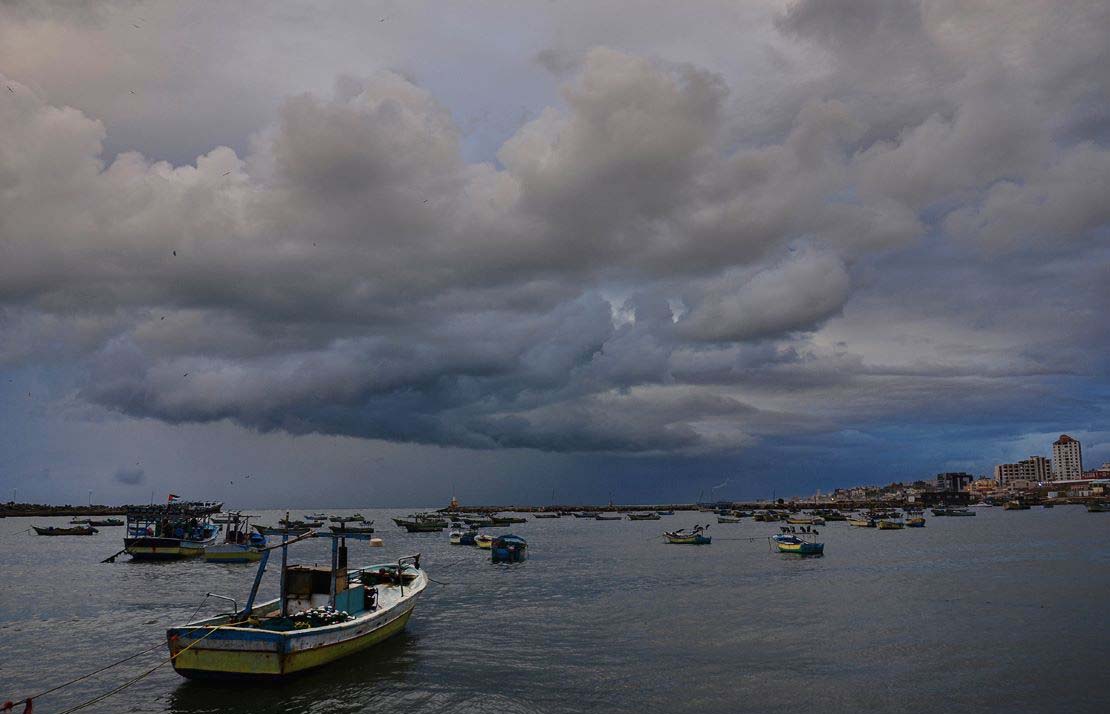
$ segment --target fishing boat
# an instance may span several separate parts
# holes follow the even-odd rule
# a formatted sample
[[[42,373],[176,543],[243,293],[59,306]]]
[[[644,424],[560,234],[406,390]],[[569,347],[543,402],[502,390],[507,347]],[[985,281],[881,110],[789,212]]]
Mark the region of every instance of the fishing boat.
[[[622,519],[622,516],[618,513],[597,513],[594,518],[599,521],[618,521]]]
[[[262,550],[266,545],[266,537],[260,533],[251,529],[249,523],[251,516],[234,512],[228,514],[228,520],[223,541],[221,543],[205,547],[204,552],[204,558],[207,562],[238,563],[256,562],[262,558]]]
[[[794,514],[787,517],[786,522],[793,525],[807,525],[811,526],[816,525],[825,525],[825,519],[819,516],[807,514]]]
[[[1087,511],[1092,513],[1101,512],[1110,512],[1110,502],[1104,501],[1095,501],[1087,504]]]
[[[649,513],[628,513],[628,519],[634,521],[649,521],[660,520],[661,516],[656,513],[653,512]]]
[[[492,519],[486,516],[469,516],[462,518],[462,522],[471,527],[491,527],[495,524]]]
[[[242,610],[233,598],[234,612],[167,629],[167,639],[174,669],[187,678],[279,678],[325,665],[377,644],[403,630],[428,582],[417,555],[405,557],[393,562],[348,569],[346,538],[362,538],[316,532],[265,549],[252,587]],[[302,538],[323,537],[332,539],[331,566],[287,565],[287,547]],[[279,547],[282,551],[281,589],[278,598],[256,605],[255,601],[271,551]]]
[[[895,519],[880,519],[877,524],[877,528],[880,530],[891,530],[902,529],[906,526],[903,521]]]
[[[371,534],[375,532],[372,526],[373,521],[368,522],[362,521],[360,525],[349,525],[345,522],[341,522],[339,526],[329,526],[329,530],[333,533],[340,534]]]
[[[91,525],[91,518],[79,518],[73,517],[69,522],[69,524],[74,525]]]
[[[486,549],[490,549],[494,540],[494,537],[486,534],[480,534],[475,536],[474,543],[478,548]]]
[[[125,521],[117,518],[109,518],[101,520],[92,519],[88,521],[88,525],[95,527],[116,527],[125,525]]]
[[[668,531],[663,534],[667,543],[676,544],[703,545],[711,543],[711,536],[705,535],[706,528],[701,526],[696,526],[692,529],[682,529],[674,531]]]
[[[260,534],[266,536],[272,535],[279,536],[298,536],[303,535],[312,530],[312,527],[305,525],[286,528],[284,527],[274,527],[262,525],[254,525],[253,528]]]
[[[362,522],[365,520],[362,514],[357,513],[349,516],[331,516],[327,519],[333,523],[358,522]]]
[[[594,514],[589,513],[585,512],[576,512],[572,513],[573,517],[577,519],[594,519]]]
[[[732,516],[722,516],[720,514],[717,518],[717,524],[738,524],[742,522],[740,518]]]
[[[976,516],[976,512],[967,508],[943,507],[932,508],[931,511],[934,516],[963,517],[972,516]]]
[[[850,526],[859,527],[872,528],[876,526],[876,522],[874,519],[864,516],[851,516],[847,521]]]
[[[664,510],[660,511],[656,511],[656,513],[660,516],[670,516],[674,515],[674,511],[672,510]]]
[[[524,539],[513,534],[507,534],[495,537],[491,544],[491,560],[495,563],[515,563],[524,561],[527,557],[527,544]]]
[[[395,524],[406,529],[409,532],[439,532],[446,528],[449,524],[443,518],[432,514],[420,513],[415,513],[406,518],[393,518]]]
[[[1004,510],[1030,510],[1030,505],[1019,499],[1015,499],[1006,502],[1003,506]]]
[[[819,543],[814,540],[806,540],[796,534],[785,534],[771,535],[771,539],[777,547],[779,552],[800,555],[812,556],[823,555],[824,543]]]
[[[537,512],[533,514],[533,518],[540,519],[557,519],[561,517],[561,514],[558,512]]]
[[[905,524],[906,527],[915,527],[917,528],[924,527],[926,523],[926,519],[921,516],[913,516],[906,519]]]
[[[74,527],[65,528],[49,526],[45,527],[32,526],[32,528],[38,535],[45,536],[88,536],[98,533],[97,529],[87,525],[72,526]]]
[[[141,507],[128,511],[123,550],[135,560],[169,560],[201,556],[206,548],[216,544],[221,527],[210,522],[210,512],[203,503],[200,507],[190,502],[171,502],[165,504]]]

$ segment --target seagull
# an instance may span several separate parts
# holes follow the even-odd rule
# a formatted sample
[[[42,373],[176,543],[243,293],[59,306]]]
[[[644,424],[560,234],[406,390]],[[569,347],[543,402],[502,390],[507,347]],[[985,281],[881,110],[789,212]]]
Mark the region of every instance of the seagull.
[[[231,173],[233,173],[230,171],[228,171],[223,173],[223,176],[227,176]]]
[[[161,316],[160,320],[161,318],[161,320],[165,320],[165,316]]]
[[[173,256],[177,256],[176,250],[173,250]]]
[[[9,92],[15,93],[14,92],[14,90],[10,87],[12,86],[8,86],[7,88]]]
[[[183,377],[185,377],[189,376],[189,373],[184,373]]]
[[[134,95],[137,93],[133,90],[130,90],[130,94]]]
[[[425,198],[427,199],[424,199],[423,203],[426,204],[429,202],[429,199]]]

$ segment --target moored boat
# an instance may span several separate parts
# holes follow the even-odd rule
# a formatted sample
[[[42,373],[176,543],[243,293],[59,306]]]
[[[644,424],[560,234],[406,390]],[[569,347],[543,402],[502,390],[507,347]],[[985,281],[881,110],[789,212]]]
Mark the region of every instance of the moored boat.
[[[493,543],[494,537],[487,534],[480,534],[475,536],[474,543],[478,548],[486,549],[490,549]]]
[[[653,512],[648,513],[628,513],[628,519],[634,521],[649,521],[660,520],[661,516]]]
[[[558,512],[537,512],[532,514],[534,519],[557,519],[561,517],[561,514]]]
[[[1019,499],[1015,499],[1006,502],[1003,506],[1004,510],[1030,510],[1030,505]]]
[[[506,534],[494,538],[491,544],[491,560],[495,563],[513,563],[525,561],[527,557],[527,543],[522,537],[511,534]]]
[[[327,537],[332,539],[332,566],[283,565],[280,597],[255,606],[255,600],[270,551],[281,547],[284,564],[286,543],[266,548],[244,609],[167,629],[167,638],[174,669],[188,678],[279,678],[327,664],[374,645],[402,631],[428,581],[420,565],[418,555],[356,569],[348,569],[345,536],[315,532],[302,537]]]
[[[660,511],[656,511],[657,514],[661,516],[670,516],[674,515],[674,511],[672,510],[662,510]]]
[[[784,534],[772,535],[771,539],[777,547],[779,552],[800,555],[814,556],[823,554],[824,543],[820,543],[812,540],[807,541],[795,534]]]
[[[732,516],[724,516],[718,515],[717,520],[717,524],[738,524],[742,522],[740,518]]]
[[[794,514],[787,517],[786,522],[793,525],[807,525],[811,526],[816,525],[825,525],[825,519],[819,516],[807,514]]]
[[[373,521],[368,522],[362,521],[357,525],[348,525],[344,522],[337,526],[335,525],[329,526],[329,530],[334,533],[341,534],[371,534],[375,532],[372,526]]]
[[[207,562],[240,563],[256,562],[261,559],[262,555],[261,549],[266,546],[266,538],[261,533],[251,530],[249,523],[251,516],[242,514],[238,512],[233,512],[228,514],[224,538],[221,543],[205,547],[204,552],[204,558]]]
[[[864,516],[851,516],[847,521],[850,526],[872,528],[876,526],[876,522],[874,519]]]
[[[201,556],[205,548],[216,544],[221,527],[210,522],[210,505],[172,501],[162,505],[143,506],[127,512],[127,516],[124,549],[134,560],[170,560]]]
[[[667,531],[663,534],[667,543],[672,544],[678,544],[701,545],[711,543],[711,537],[705,534],[706,527],[698,525],[691,529],[683,529],[672,531]]]
[[[594,517],[595,520],[604,521],[618,521],[622,519],[622,516],[618,513],[597,513]]]
[[[125,521],[117,518],[102,519],[104,520],[90,519],[87,524],[96,527],[113,527],[125,525]]]
[[[254,525],[253,527],[257,533],[268,536],[271,535],[280,536],[284,535],[289,536],[299,536],[307,533],[313,528],[307,525],[301,526],[296,526],[287,528],[283,527],[276,527],[261,525]]]
[[[65,528],[49,526],[45,527],[31,526],[38,536],[88,536],[98,533],[97,529],[87,525],[72,526],[74,527]]]
[[[914,517],[907,518],[905,522],[905,527],[924,527],[926,523],[926,519],[921,516],[912,516]]]
[[[1087,511],[1092,513],[1099,512],[1110,512],[1110,502],[1106,501],[1097,501],[1095,502],[1091,502],[1087,504]]]
[[[880,530],[891,530],[902,529],[906,526],[903,521],[895,519],[880,519],[877,524],[877,528]]]

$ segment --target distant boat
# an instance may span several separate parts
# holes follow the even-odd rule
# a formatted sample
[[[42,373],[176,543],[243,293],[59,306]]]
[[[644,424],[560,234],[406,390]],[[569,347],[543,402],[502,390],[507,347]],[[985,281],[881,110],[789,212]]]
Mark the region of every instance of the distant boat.
[[[557,519],[561,517],[561,514],[558,512],[537,512],[532,514],[534,519]]]
[[[503,526],[526,523],[528,519],[524,517],[508,516],[491,516],[492,525],[497,526]]]
[[[674,515],[674,511],[672,510],[664,510],[660,511],[655,512],[661,516],[670,516]]]
[[[906,526],[901,520],[893,519],[880,519],[877,524],[877,528],[880,530],[889,530],[902,529]]]
[[[1019,499],[1015,499],[1006,502],[1003,506],[1004,510],[1026,510],[1030,509],[1030,505]]]
[[[660,520],[661,516],[658,514],[653,512],[651,513],[628,513],[628,519],[634,521],[649,521]]]
[[[590,519],[594,518],[594,514],[583,512],[576,512],[572,513],[573,517],[579,519]]]
[[[876,526],[876,521],[872,518],[861,516],[852,516],[854,517],[849,517],[847,521],[850,526],[872,528]]]
[[[507,534],[494,538],[491,544],[491,560],[495,563],[512,563],[521,562],[527,559],[527,543],[522,537],[511,534]]]
[[[785,553],[801,555],[823,555],[824,544],[813,541],[807,541],[793,534],[778,534],[770,537],[780,552]]]
[[[724,516],[718,515],[717,520],[717,524],[738,524],[742,522],[740,518],[732,516]]]
[[[786,521],[788,524],[799,525],[818,525],[822,526],[826,524],[825,519],[819,516],[804,514],[795,514],[787,517]]]
[[[958,517],[977,516],[976,512],[966,508],[944,507],[931,508],[931,511],[934,516],[943,516]]]
[[[308,526],[296,526],[288,528],[280,527],[275,527],[260,525],[254,525],[253,528],[259,533],[263,535],[274,535],[279,536],[283,535],[298,536],[308,533],[312,528]]]
[[[622,516],[619,514],[613,514],[599,513],[594,516],[595,520],[604,521],[618,521],[622,519]]]
[[[72,525],[91,525],[91,518],[78,518],[74,517],[68,522]]]
[[[701,545],[711,543],[711,536],[705,535],[705,528],[701,526],[696,526],[692,529],[683,529],[664,532],[664,537],[669,544],[678,544]]]
[[[364,522],[364,517],[359,513],[348,516],[330,516],[328,520],[333,523],[358,522]]]
[[[88,521],[88,524],[95,527],[113,527],[125,525],[125,521],[117,518],[107,518],[109,519],[97,520],[93,519]]]
[[[1087,511],[1092,513],[1101,512],[1110,512],[1110,502],[1104,501],[1097,501],[1095,502],[1091,502],[1087,504]]]
[[[428,581],[416,555],[357,569],[347,569],[346,537],[316,532],[314,536],[332,538],[331,566],[289,565],[282,568],[280,597],[257,605],[255,600],[271,549],[266,549],[244,607],[231,613],[167,629],[167,639],[173,665],[178,674],[191,678],[279,678],[324,665],[377,644],[402,631]],[[286,543],[272,548],[288,548]]]
[[[924,527],[926,524],[926,519],[921,516],[912,516],[914,517],[907,518],[905,522],[905,527]]]
[[[479,548],[490,549],[493,543],[494,537],[486,534],[480,534],[475,537],[475,545]]]
[[[368,523],[362,520],[361,525],[348,525],[344,522],[337,526],[329,526],[329,530],[333,533],[340,534],[371,534],[375,532],[372,526],[372,521]]]
[[[76,526],[68,528],[62,528],[50,526],[44,527],[32,526],[33,530],[39,535],[44,536],[86,536],[98,533],[97,529],[87,525],[82,526]]]

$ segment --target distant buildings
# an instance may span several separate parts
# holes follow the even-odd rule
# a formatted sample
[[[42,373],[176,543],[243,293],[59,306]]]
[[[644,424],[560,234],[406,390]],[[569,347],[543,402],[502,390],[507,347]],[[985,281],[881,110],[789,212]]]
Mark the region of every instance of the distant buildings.
[[[1053,480],[1066,480],[1081,479],[1083,475],[1081,448],[1080,442],[1063,433],[1052,445],[1052,466]]]
[[[994,473],[994,480],[1001,486],[1005,487],[1009,485],[1014,481],[1022,479],[1022,470],[1018,463],[1008,463],[1006,464],[999,464],[995,466]]]
[[[975,480],[975,476],[964,472],[945,472],[936,475],[936,490],[941,492],[952,493],[962,492]]]

